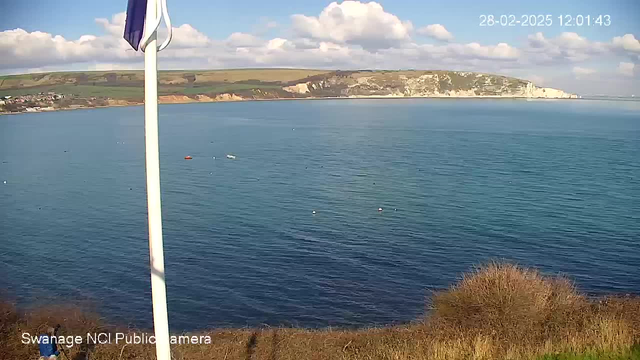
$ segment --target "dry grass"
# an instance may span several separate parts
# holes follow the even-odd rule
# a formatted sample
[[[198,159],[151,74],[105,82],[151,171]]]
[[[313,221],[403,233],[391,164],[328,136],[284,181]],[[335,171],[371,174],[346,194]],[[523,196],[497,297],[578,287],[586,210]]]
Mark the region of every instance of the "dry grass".
[[[583,315],[588,311],[589,303],[583,295],[578,294],[572,283],[562,278],[545,278],[537,270],[523,269],[514,265],[494,263],[468,274],[457,284],[447,291],[435,294],[433,298],[433,309],[431,316],[433,320],[445,325],[443,331],[478,336],[487,336],[497,343],[538,343],[549,338],[555,338],[566,333],[567,329],[583,328],[585,319]]]
[[[386,359],[390,360],[429,359],[439,360],[476,359],[554,359],[633,359],[632,348],[640,339],[640,298],[606,298],[591,300],[578,293],[571,282],[562,278],[542,276],[538,271],[507,264],[494,263],[478,269],[447,290],[434,294],[427,317],[413,324],[383,328],[352,330],[329,329],[315,330],[284,328],[217,330],[196,334],[211,336],[212,344],[172,346],[173,359],[218,359],[222,360],[243,359],[289,360],[308,359]],[[20,359],[37,358],[37,348],[20,344],[20,334],[25,331],[37,332],[39,327],[61,323],[65,334],[84,334],[94,331],[116,331],[105,327],[100,319],[77,307],[57,306],[19,313],[11,304],[3,303],[0,307],[0,338],[2,349],[0,359]],[[82,359],[88,351],[91,359],[155,359],[154,345],[107,345],[74,347],[65,351],[71,359]]]

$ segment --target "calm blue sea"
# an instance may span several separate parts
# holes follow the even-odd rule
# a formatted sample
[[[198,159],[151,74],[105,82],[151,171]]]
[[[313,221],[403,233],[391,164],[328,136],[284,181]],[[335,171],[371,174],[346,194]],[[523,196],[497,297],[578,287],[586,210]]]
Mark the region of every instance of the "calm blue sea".
[[[473,266],[494,259],[506,259],[551,273],[568,274],[585,293],[640,293],[640,103],[599,101],[429,100],[346,100],[253,102],[168,105],[160,106],[161,177],[170,323],[173,330],[268,324],[317,327],[377,325],[411,321],[423,313],[430,292],[447,287]],[[92,302],[110,321],[144,327],[152,326],[146,214],[143,107],[127,107],[0,116],[0,290],[25,305],[58,299],[79,299]],[[226,160],[225,154],[236,154],[237,160]]]

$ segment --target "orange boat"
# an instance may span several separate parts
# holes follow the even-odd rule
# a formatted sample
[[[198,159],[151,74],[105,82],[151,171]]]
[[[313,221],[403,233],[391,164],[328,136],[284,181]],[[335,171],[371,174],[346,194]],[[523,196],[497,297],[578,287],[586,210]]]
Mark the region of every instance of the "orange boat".
[[[186,160],[190,160],[193,158],[190,156],[185,156],[184,159]]]

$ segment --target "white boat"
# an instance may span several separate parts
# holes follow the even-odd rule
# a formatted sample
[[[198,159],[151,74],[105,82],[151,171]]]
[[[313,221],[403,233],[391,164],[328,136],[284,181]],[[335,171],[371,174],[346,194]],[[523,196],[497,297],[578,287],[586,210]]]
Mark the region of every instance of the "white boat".
[[[236,159],[236,156],[229,154],[228,154],[225,156],[229,159],[233,159],[232,160]]]

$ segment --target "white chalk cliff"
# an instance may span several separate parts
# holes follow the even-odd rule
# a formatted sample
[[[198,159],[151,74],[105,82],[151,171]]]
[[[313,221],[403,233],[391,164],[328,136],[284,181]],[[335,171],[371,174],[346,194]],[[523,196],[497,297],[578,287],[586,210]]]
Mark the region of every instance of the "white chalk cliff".
[[[327,74],[318,75],[284,86],[283,90],[298,97],[473,97],[549,98],[577,98],[576,94],[570,94],[558,89],[537,87],[532,82],[514,78],[496,75],[468,72],[446,71],[338,71]]]

